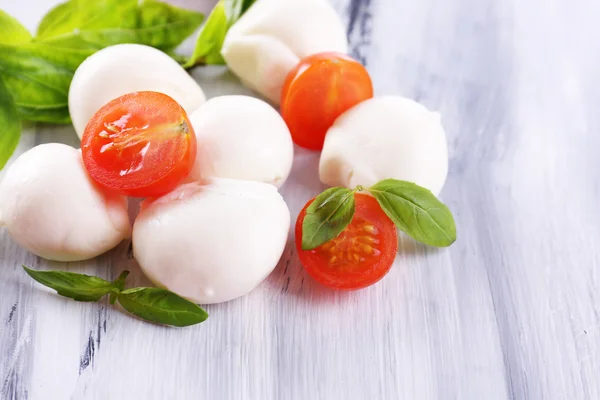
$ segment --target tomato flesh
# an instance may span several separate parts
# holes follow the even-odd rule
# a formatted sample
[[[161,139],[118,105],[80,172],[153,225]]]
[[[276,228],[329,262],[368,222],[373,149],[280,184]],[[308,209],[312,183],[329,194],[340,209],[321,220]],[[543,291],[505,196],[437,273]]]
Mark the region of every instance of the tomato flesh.
[[[373,89],[371,80],[367,71],[360,63],[346,55],[339,53],[326,52],[309,56],[301,60],[297,66],[288,74],[284,83],[281,99],[281,113],[289,128],[294,142],[300,146],[310,149],[317,150],[322,150],[326,132],[340,115],[353,106],[365,100],[373,97]]]
[[[310,200],[300,213],[295,225],[296,247],[301,262],[307,272],[316,280],[326,286],[337,289],[353,290],[363,288],[374,284],[386,275],[391,268],[396,255],[398,242],[396,227],[383,211],[374,198],[368,195],[359,193],[355,195],[356,210],[353,220],[340,235],[326,243],[312,250],[302,250],[302,223],[308,207],[314,199]]]
[[[92,179],[105,188],[132,197],[153,197],[165,194],[173,189],[187,177],[194,163],[197,149],[195,133],[183,108],[169,96],[156,92],[134,92],[110,101],[93,116],[86,127],[82,139],[82,154],[85,167]]]

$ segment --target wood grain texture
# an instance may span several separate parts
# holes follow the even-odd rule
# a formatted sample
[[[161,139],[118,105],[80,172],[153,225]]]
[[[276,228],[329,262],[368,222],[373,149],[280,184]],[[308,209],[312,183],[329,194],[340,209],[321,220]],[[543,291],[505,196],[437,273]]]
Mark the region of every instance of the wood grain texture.
[[[383,282],[356,293],[335,293],[319,287],[304,273],[290,243],[277,269],[260,287],[244,298],[207,308],[211,315],[206,324],[186,329],[162,328],[138,321],[105,304],[81,304],[60,298],[32,283],[19,268],[22,263],[40,268],[65,267],[35,258],[20,248],[0,229],[0,399],[514,399],[600,399],[600,164],[597,153],[600,146],[600,37],[598,25],[600,3],[593,0],[444,0],[337,0],[333,2],[347,23],[353,54],[365,62],[373,77],[377,94],[402,94],[442,113],[450,145],[450,175],[441,196],[456,215],[459,239],[449,250],[428,249],[402,236],[397,263]],[[294,219],[303,204],[321,189],[317,175],[318,155],[298,149],[292,175],[282,190]],[[145,282],[125,243],[110,253],[90,262],[68,264],[70,270],[113,277],[130,268],[135,283]],[[192,73],[210,96],[226,93],[248,93],[224,68],[205,68]],[[72,128],[32,126],[24,133],[20,151],[42,142],[57,141],[78,145]],[[0,1],[2,7],[32,27],[53,2],[48,0]]]

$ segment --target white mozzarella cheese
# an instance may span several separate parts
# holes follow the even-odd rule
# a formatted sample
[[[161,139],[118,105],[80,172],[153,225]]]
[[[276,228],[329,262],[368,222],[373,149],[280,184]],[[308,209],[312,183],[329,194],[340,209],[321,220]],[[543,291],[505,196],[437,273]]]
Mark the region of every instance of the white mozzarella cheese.
[[[133,238],[134,255],[144,272],[156,285],[172,291],[197,303],[208,304],[228,301],[247,294],[268,276],[278,263],[286,244],[290,225],[290,215],[286,204],[274,186],[258,182],[223,179],[210,179],[203,183],[189,183],[158,199],[144,201],[134,225]]]
[[[130,235],[131,229],[127,209],[127,203],[124,197],[105,193],[95,186],[85,171],[79,151],[67,145],[53,143],[40,145],[24,153],[11,165],[0,184],[0,225],[4,224],[16,242],[38,256],[55,261],[77,261],[92,258],[110,250]]]
[[[196,160],[190,176],[191,180],[200,180],[210,177],[217,177],[257,181],[272,184],[279,187],[284,183],[289,174],[293,160],[293,145],[289,129],[277,111],[268,104],[258,99],[247,96],[233,95],[218,97],[211,99],[189,116],[196,135],[198,148]]]
[[[437,196],[441,191],[446,179],[448,168],[448,152],[445,132],[441,124],[439,114],[428,110],[422,105],[411,100],[397,96],[383,96],[364,101],[342,114],[327,132],[320,161],[319,172],[321,181],[327,185],[353,188],[358,185],[369,186],[383,179],[391,178],[413,182],[430,190]]]

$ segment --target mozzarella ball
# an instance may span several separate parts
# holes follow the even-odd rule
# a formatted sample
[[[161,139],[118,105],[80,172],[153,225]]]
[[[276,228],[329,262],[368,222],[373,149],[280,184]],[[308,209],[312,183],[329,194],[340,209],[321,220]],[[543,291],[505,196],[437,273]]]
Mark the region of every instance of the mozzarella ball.
[[[218,97],[211,99],[189,116],[196,135],[198,148],[196,160],[190,176],[194,181],[210,177],[217,177],[257,181],[272,184],[279,187],[284,183],[290,171],[293,160],[293,145],[289,129],[277,111],[264,101],[248,96],[233,95]]]
[[[320,52],[330,51],[347,53],[347,41],[345,28],[336,12],[329,4],[327,0],[259,0],[234,24],[225,37],[221,53],[231,71],[241,79],[242,83],[266,97],[275,104],[279,104],[281,91],[286,75],[302,58]]]
[[[391,178],[413,182],[430,190],[433,194],[438,195],[444,185],[448,168],[448,152],[445,132],[441,124],[439,114],[428,110],[422,105],[414,101],[397,96],[385,96],[367,100],[353,107],[340,116],[327,132],[320,161],[319,172],[321,181],[327,185],[353,188],[358,185],[369,186],[383,179]]]
[[[163,93],[171,97],[179,103],[188,113],[193,111],[205,102],[205,96],[201,88],[191,76],[173,59],[161,51],[146,45],[132,44],[119,44],[102,49],[89,57],[77,68],[70,86],[68,99],[70,115],[77,134],[81,138],[89,119],[104,105],[110,101],[125,94],[138,91],[154,91]]]
[[[77,261],[92,258],[110,250],[130,235],[131,228],[127,210],[127,203],[124,197],[105,193],[93,184],[85,171],[79,151],[67,145],[53,143],[40,145],[24,153],[13,163],[0,183],[0,225],[4,224],[15,241],[31,252],[43,258],[58,261]]]
[[[144,200],[134,225],[133,238],[134,256],[149,279],[159,286],[174,292],[197,303],[208,304],[228,301],[247,294],[266,278],[278,263],[286,244],[290,225],[290,214],[285,202],[274,186],[257,182],[222,179],[210,179],[203,183],[189,183],[181,186],[169,194],[155,200]]]

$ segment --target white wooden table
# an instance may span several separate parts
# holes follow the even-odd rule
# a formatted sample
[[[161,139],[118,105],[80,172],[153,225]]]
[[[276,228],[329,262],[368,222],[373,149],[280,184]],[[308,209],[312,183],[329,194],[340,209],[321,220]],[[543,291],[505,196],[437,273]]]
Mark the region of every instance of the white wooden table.
[[[450,173],[442,197],[455,213],[460,238],[450,249],[433,251],[403,237],[396,265],[383,281],[365,290],[351,293],[332,292],[317,285],[301,270],[291,240],[279,266],[263,285],[244,298],[207,308],[211,316],[205,324],[185,329],[159,327],[133,319],[107,304],[81,304],[56,296],[36,285],[21,270],[22,263],[39,268],[66,266],[37,259],[20,248],[0,229],[0,398],[5,399],[516,399],[600,399],[600,2],[593,0],[335,0],[335,5],[346,20],[354,54],[367,63],[378,94],[399,94],[411,97],[442,113],[450,145]],[[291,178],[282,190],[294,218],[306,200],[323,188],[317,182],[317,154],[298,150]],[[114,278],[123,268],[132,270],[135,284],[145,283],[125,244],[92,262],[68,264],[70,270]],[[192,72],[210,96],[231,92],[248,93],[222,68],[206,68]],[[36,126],[24,132],[20,152],[40,142],[58,141],[78,145],[74,131],[68,127]],[[0,6],[33,28],[53,0],[0,0]],[[178,3],[207,8],[201,0],[182,0]]]

